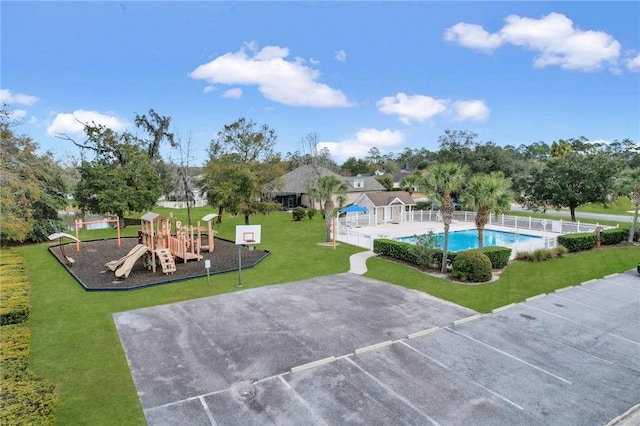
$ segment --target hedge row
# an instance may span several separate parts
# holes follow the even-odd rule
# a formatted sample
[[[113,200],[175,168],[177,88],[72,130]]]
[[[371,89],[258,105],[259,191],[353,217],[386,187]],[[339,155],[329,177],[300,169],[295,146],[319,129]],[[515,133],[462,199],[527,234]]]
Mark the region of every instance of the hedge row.
[[[611,245],[620,243],[628,240],[630,230],[627,228],[615,228],[613,229],[607,229],[602,232],[602,238],[601,243],[604,245]]]
[[[405,242],[387,239],[374,239],[373,251],[378,254],[396,259],[413,264],[419,265],[415,250],[415,246]],[[512,252],[511,248],[495,246],[484,247],[484,253],[490,260],[493,269],[501,269],[506,267]],[[438,268],[442,265],[443,251],[439,249],[433,249],[431,262],[429,262],[432,266]],[[458,252],[447,252],[447,258],[451,264],[455,261]]]
[[[512,248],[497,246],[488,246],[483,248],[483,253],[490,259],[491,263],[493,269],[502,269],[506,267],[512,252]]]
[[[0,289],[0,365],[2,384],[0,395],[0,412],[2,416],[1,425],[53,425],[55,421],[55,411],[57,398],[54,383],[33,374],[28,368],[27,362],[30,352],[31,334],[26,322],[29,314],[29,284],[26,278],[22,258],[5,250],[0,250],[0,278],[2,282]]]
[[[594,248],[597,244],[598,238],[599,240],[598,234],[593,233],[577,233],[562,235],[557,238],[557,243],[562,246],[566,247],[569,252],[576,252],[589,250]]]

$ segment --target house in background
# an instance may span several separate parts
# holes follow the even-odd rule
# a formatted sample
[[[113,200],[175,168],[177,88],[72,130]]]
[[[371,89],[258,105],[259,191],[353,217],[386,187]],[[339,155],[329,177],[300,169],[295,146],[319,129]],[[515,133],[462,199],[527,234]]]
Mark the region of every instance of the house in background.
[[[370,225],[387,223],[402,223],[406,221],[406,211],[411,211],[416,204],[412,197],[406,191],[390,191],[386,192],[365,192],[355,199],[353,204],[366,208],[370,216]]]
[[[366,192],[384,192],[385,188],[372,176],[355,176],[345,177],[331,171],[323,167],[311,165],[306,165],[297,168],[281,177],[281,188],[274,193],[276,201],[281,204],[284,210],[290,210],[298,206],[302,206],[320,208],[320,203],[316,200],[311,200],[309,194],[316,185],[318,179],[323,176],[332,175],[337,179],[345,183],[347,187],[346,200],[342,205],[348,205],[353,203],[362,194]],[[341,206],[336,197],[334,195],[334,202],[336,207]]]

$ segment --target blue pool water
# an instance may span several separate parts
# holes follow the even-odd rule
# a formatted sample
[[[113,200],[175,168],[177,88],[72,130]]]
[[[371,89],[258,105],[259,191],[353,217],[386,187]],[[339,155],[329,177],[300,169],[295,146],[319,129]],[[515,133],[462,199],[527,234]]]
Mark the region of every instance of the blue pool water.
[[[485,229],[483,235],[483,246],[500,246],[511,245],[535,239],[539,239],[543,237],[524,234],[518,234],[510,232],[498,231]],[[448,248],[449,251],[459,251],[476,248],[478,247],[478,232],[476,228],[470,230],[450,232]],[[403,237],[395,238],[396,240],[412,244],[416,243],[414,236]],[[444,233],[434,234],[438,242],[439,247],[442,248]]]

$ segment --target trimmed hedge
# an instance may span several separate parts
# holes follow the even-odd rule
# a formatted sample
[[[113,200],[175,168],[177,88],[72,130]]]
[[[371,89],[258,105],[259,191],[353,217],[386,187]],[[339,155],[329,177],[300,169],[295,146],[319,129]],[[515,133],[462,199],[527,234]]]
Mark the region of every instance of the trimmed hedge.
[[[0,363],[3,363],[7,361],[19,361],[26,362],[26,361],[30,354],[30,348],[31,334],[29,328],[24,324],[14,324],[1,327],[1,332],[2,336],[0,340]]]
[[[2,366],[2,387],[0,401],[0,411],[2,415],[2,425],[55,425],[56,396],[54,384],[48,380],[38,377],[27,369],[22,368],[21,363],[4,362]]]
[[[489,246],[483,248],[483,253],[490,259],[491,263],[493,269],[502,269],[507,266],[512,250],[511,248],[498,246]]]
[[[602,232],[602,239],[601,243],[604,245],[611,245],[620,243],[628,240],[630,229],[628,228],[616,228],[614,229],[607,229]]]
[[[420,266],[414,250],[415,245],[399,241],[387,239],[374,239],[373,248],[374,253],[386,256]],[[439,249],[433,249],[431,265],[437,268],[441,268],[443,256],[443,251]],[[456,259],[457,252],[448,252],[447,255],[448,262],[452,262]]]
[[[374,239],[373,248],[374,253],[389,257],[414,264],[417,264],[417,260],[414,254],[413,249],[414,245],[399,241],[387,239]]]
[[[17,277],[5,278],[1,266],[0,269],[0,276],[2,276],[2,286],[0,286],[0,325],[18,324],[24,322],[28,319],[29,311],[29,285],[26,279]]]
[[[481,282],[486,282],[491,280],[492,276],[492,267],[490,259],[487,255],[476,250],[466,250],[458,253],[452,265],[452,276],[462,281]]]
[[[596,247],[599,238],[597,234],[593,233],[574,233],[570,234],[562,235],[557,238],[557,243],[562,246],[566,247],[569,252],[576,252],[590,250]]]
[[[54,385],[51,381],[34,375],[28,368],[27,362],[30,352],[31,334],[26,322],[29,314],[29,286],[24,269],[22,257],[0,249],[0,275],[2,282],[0,289],[0,367],[2,386],[0,390],[0,412],[2,416],[1,425],[53,425],[55,421],[55,413],[57,398]]]

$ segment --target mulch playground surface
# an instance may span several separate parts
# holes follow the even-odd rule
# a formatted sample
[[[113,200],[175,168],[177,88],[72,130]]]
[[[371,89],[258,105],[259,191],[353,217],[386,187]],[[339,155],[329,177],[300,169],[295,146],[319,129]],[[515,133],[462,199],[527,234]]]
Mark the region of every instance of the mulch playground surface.
[[[119,259],[127,254],[138,242],[138,238],[121,238],[121,248],[116,239],[80,242],[80,251],[76,252],[75,242],[63,244],[65,254],[75,260],[73,266],[69,267],[62,255],[60,245],[51,246],[49,250],[86,290],[126,290],[179,281],[206,276],[205,260],[210,260],[211,266],[209,273],[215,274],[239,270],[238,252],[238,245],[231,241],[215,238],[214,252],[201,252],[203,259],[199,261],[191,260],[185,263],[180,259],[176,259],[176,271],[171,274],[164,274],[159,263],[155,273],[145,267],[142,258],[138,259],[127,278],[117,278],[114,273],[105,266],[107,262]],[[252,267],[268,256],[270,252],[243,245],[241,249],[242,265],[243,269]]]

